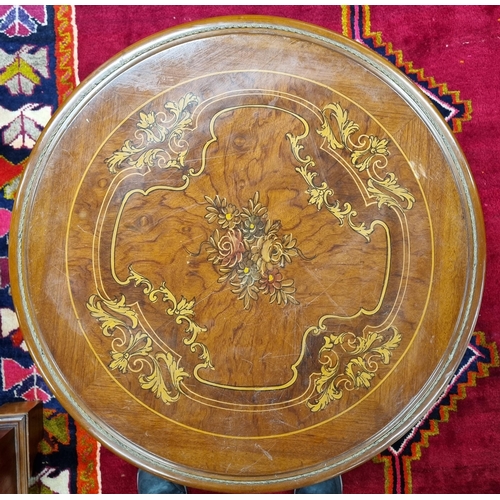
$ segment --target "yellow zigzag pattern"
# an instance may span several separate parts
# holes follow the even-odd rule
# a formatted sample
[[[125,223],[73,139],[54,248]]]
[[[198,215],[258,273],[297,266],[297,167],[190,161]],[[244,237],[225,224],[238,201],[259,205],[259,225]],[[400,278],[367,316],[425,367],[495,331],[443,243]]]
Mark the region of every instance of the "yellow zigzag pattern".
[[[427,82],[431,89],[437,88],[440,96],[445,95],[450,95],[454,104],[460,104],[464,105],[465,111],[464,116],[460,118],[452,118],[453,128],[453,133],[458,133],[462,131],[462,122],[470,121],[472,117],[472,102],[469,100],[461,100],[459,91],[450,91],[446,83],[437,83],[433,77],[426,77],[423,68],[417,69],[413,68],[413,62],[408,62],[404,61],[403,52],[400,50],[394,50],[391,42],[383,42],[381,32],[371,32],[371,27],[370,6],[362,6],[363,32],[363,36],[372,39],[376,47],[385,48],[385,52],[387,56],[395,56],[397,68],[404,68],[406,74],[416,74],[418,80]],[[344,36],[350,36],[350,7],[342,6],[342,18],[343,32]]]
[[[55,24],[57,39],[56,44],[57,66],[57,84],[59,96],[59,104],[62,104],[73,91],[78,83],[78,79],[75,73],[74,54],[76,41],[74,35],[72,23],[73,11],[73,7],[69,6],[55,6]]]
[[[467,388],[476,386],[477,378],[484,378],[489,376],[490,368],[495,368],[500,366],[499,355],[497,347],[495,342],[487,343],[484,332],[475,332],[474,335],[478,340],[477,344],[489,349],[491,354],[492,363],[486,363],[478,362],[478,372],[469,371],[467,381],[459,383],[457,387],[457,394],[450,394],[450,404],[441,406],[439,410],[440,415],[440,419],[432,419],[429,421],[430,429],[425,429],[420,431],[421,440],[411,444],[411,456],[402,456],[403,462],[405,489],[404,493],[411,494],[413,489],[411,467],[412,462],[420,459],[422,455],[422,448],[429,448],[429,438],[439,434],[439,424],[444,423],[449,421],[451,411],[457,412],[458,406],[458,401],[464,400],[467,395]],[[385,489],[385,493],[392,493],[394,478],[392,466],[392,460],[390,456],[385,456],[379,455],[372,460],[376,463],[384,463]]]

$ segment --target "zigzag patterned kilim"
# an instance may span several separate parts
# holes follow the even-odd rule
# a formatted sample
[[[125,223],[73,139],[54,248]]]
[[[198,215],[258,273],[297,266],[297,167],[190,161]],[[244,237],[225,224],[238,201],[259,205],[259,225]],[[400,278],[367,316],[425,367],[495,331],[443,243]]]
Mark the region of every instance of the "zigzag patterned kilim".
[[[44,404],[44,438],[40,445],[35,467],[37,481],[32,490],[44,493],[73,493],[80,492],[97,493],[99,489],[95,467],[98,446],[94,439],[88,448],[88,435],[79,428],[54,397],[35,367],[24,343],[13,308],[7,262],[9,229],[14,196],[25,162],[43,129],[57,108],[76,86],[74,55],[75,44],[72,8],[45,6],[0,6],[0,273],[0,316],[1,326],[0,349],[0,402],[41,400]]]

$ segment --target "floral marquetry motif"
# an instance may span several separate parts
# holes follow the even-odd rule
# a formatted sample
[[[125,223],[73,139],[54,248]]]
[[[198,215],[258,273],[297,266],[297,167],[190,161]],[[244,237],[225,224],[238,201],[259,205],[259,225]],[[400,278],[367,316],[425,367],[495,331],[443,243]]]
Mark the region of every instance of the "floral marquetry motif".
[[[467,165],[446,124],[408,79],[362,46],[314,26],[273,18],[228,18],[192,24],[148,39],[104,66],[69,99],[45,131],[31,157],[19,193],[13,226],[12,264],[13,294],[30,351],[58,399],[96,438],[135,465],[183,484],[219,491],[280,491],[326,479],[369,459],[417,421],[437,397],[469,342],[480,297],[484,256],[482,218]]]
[[[267,208],[259,202],[259,194],[257,191],[253,198],[240,210],[217,195],[213,200],[207,196],[205,198],[208,204],[206,218],[210,223],[217,222],[221,229],[215,229],[206,242],[208,258],[217,267],[220,275],[219,282],[228,282],[232,286],[232,290],[243,302],[245,309],[250,309],[253,301],[258,299],[259,293],[268,294],[270,303],[285,304],[299,304],[294,297],[295,288],[293,279],[284,279],[281,269],[295,257],[304,257],[291,234],[280,235],[281,222],[269,219]]]

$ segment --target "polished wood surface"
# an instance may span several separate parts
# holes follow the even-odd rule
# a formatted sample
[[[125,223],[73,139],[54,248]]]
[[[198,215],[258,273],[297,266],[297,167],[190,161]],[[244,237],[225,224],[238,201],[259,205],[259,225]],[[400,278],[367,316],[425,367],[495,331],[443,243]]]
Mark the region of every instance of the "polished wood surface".
[[[50,122],[31,156],[16,202],[10,250],[14,300],[31,353],[50,386],[67,410],[99,440],[133,464],[185,484],[218,491],[277,491],[316,482],[358,465],[389,445],[421,417],[439,395],[462,356],[476,321],[484,271],[484,230],[480,206],[468,166],[447,125],[413,83],[376,54],[347,39],[315,26],[276,18],[246,17],[209,20],[161,33],[120,54],[86,80]]]

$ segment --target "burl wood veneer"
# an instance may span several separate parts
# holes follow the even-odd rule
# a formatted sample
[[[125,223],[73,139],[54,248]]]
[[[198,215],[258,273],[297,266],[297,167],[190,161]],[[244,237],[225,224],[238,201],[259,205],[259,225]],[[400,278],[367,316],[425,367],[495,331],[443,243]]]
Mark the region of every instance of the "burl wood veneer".
[[[356,43],[318,27],[278,18],[243,17],[206,20],[161,33],[116,56],[81,85],[50,122],[30,158],[16,202],[10,252],[15,303],[31,353],[51,388],[66,409],[100,441],[127,460],[154,473],[188,485],[219,491],[277,491],[317,482],[358,465],[392,443],[425,413],[453,374],[473,331],[480,300],[484,270],[484,229],[479,201],[466,161],[447,125],[413,83],[379,56]]]

